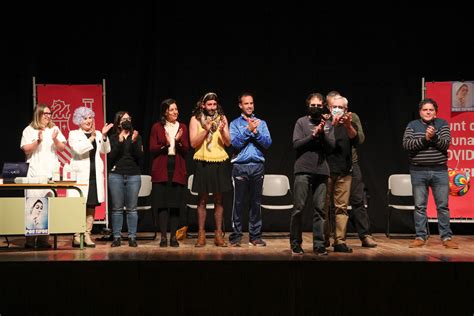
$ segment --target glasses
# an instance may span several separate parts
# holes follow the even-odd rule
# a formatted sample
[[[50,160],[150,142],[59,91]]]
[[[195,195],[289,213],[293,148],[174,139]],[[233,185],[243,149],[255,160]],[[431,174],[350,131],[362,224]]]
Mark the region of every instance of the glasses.
[[[311,107],[323,107],[323,104],[310,104]]]
[[[43,115],[47,115],[51,116],[53,114],[50,112],[43,112]]]
[[[334,105],[333,104],[332,108],[344,109],[345,107],[344,106]]]

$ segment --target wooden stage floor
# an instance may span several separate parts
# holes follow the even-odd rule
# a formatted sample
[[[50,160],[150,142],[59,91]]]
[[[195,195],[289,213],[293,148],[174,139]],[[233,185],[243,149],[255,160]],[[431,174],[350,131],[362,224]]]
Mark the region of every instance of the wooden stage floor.
[[[71,247],[71,236],[58,236],[58,250],[32,250],[23,248],[24,238],[20,236],[10,237],[10,248],[0,248],[0,262],[57,261],[222,261],[329,261],[416,262],[474,262],[474,236],[469,235],[455,236],[455,240],[459,243],[461,249],[444,249],[438,236],[433,235],[429,240],[427,246],[417,249],[408,248],[411,239],[388,239],[382,234],[375,234],[374,236],[378,244],[377,248],[363,248],[357,238],[348,238],[347,244],[354,249],[352,254],[334,253],[330,247],[328,256],[315,256],[312,251],[312,238],[311,233],[304,233],[304,240],[303,247],[306,253],[302,256],[295,256],[291,254],[288,238],[266,238],[267,247],[254,247],[247,244],[248,238],[245,234],[241,248],[219,248],[214,246],[213,239],[208,238],[206,248],[194,248],[195,239],[188,239],[181,241],[179,248],[159,248],[159,236],[155,241],[145,240],[138,240],[139,246],[135,248],[128,247],[128,241],[123,241],[121,247],[115,248],[110,248],[110,242],[97,241],[97,248],[86,248],[82,250]],[[3,241],[0,236],[0,246],[7,245]]]

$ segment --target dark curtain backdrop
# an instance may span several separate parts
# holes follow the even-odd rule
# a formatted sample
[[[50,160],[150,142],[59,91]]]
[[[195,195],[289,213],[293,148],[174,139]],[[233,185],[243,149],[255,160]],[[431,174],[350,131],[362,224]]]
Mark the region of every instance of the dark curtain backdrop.
[[[294,153],[291,142],[294,122],[305,113],[305,97],[312,92],[326,93],[338,89],[349,101],[349,108],[361,117],[367,139],[359,148],[360,163],[370,195],[370,213],[373,232],[380,232],[385,230],[387,178],[390,174],[408,172],[407,155],[400,146],[405,125],[417,116],[417,105],[421,97],[421,77],[434,81],[474,79],[474,68],[469,46],[472,29],[467,20],[447,21],[449,9],[432,15],[418,13],[389,4],[378,14],[370,14],[363,8],[359,11],[319,8],[310,5],[288,4],[284,6],[267,3],[258,5],[241,2],[220,7],[214,5],[177,3],[170,5],[137,3],[118,7],[101,4],[71,4],[66,7],[38,4],[24,8],[18,5],[12,10],[4,11],[5,19],[1,22],[3,45],[0,99],[3,116],[1,128],[5,143],[0,158],[0,162],[25,159],[19,147],[22,129],[30,122],[32,114],[32,76],[40,83],[100,83],[103,77],[107,80],[107,117],[110,122],[115,112],[124,109],[131,113],[134,123],[147,144],[151,125],[156,121],[161,100],[170,97],[177,99],[182,121],[188,123],[192,109],[200,96],[209,91],[217,93],[230,120],[238,115],[237,96],[246,89],[255,93],[256,114],[267,121],[274,142],[267,154],[266,172],[287,174],[293,180]],[[149,172],[149,156],[147,158],[144,172]],[[192,172],[192,162],[189,154],[189,167]],[[386,10],[395,11],[388,16]],[[308,224],[312,216],[307,213]]]

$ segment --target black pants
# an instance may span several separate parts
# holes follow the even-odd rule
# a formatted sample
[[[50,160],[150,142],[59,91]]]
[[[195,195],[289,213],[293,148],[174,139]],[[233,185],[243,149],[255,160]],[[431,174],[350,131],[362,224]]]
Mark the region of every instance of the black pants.
[[[354,162],[353,166],[352,179],[351,192],[349,204],[352,206],[352,210],[349,213],[349,218],[350,222],[354,225],[357,231],[359,238],[362,239],[366,236],[370,234],[370,227],[368,214],[367,209],[364,204],[365,204],[365,199],[364,184],[362,180],[362,175],[359,164]]]

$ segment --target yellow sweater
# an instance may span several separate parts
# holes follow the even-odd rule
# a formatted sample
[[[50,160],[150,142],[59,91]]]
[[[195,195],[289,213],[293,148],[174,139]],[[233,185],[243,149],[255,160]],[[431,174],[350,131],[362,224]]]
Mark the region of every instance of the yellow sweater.
[[[220,130],[218,130],[212,134],[212,138],[209,145],[209,143],[206,137],[199,149],[197,149],[193,157],[194,161],[195,160],[210,162],[221,162],[230,158],[225,150],[225,146],[221,138]],[[198,134],[204,130],[200,124],[198,124]]]

